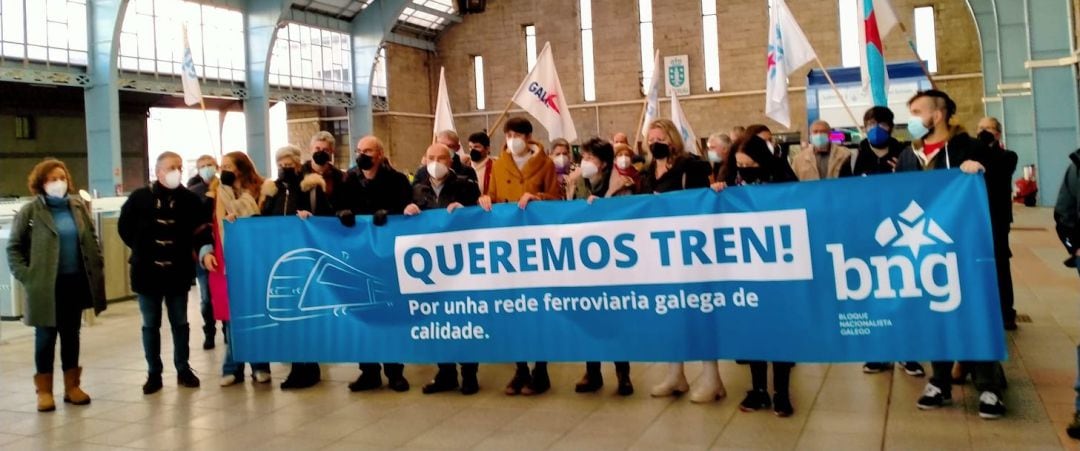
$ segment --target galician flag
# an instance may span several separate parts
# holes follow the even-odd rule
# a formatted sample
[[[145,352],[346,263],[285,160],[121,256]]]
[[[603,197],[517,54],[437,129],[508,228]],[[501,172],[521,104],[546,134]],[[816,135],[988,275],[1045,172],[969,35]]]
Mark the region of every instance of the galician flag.
[[[888,106],[888,79],[884,55],[883,39],[899,24],[895,11],[888,0],[857,0],[862,25],[859,29],[861,49],[861,75],[864,89],[869,87],[875,106]]]
[[[557,73],[549,43],[545,43],[533,69],[523,81],[513,96],[512,101],[524,109],[546,128],[549,134],[549,140],[563,138],[571,142],[577,139],[576,131]]]
[[[649,124],[654,120],[659,118],[659,97],[662,84],[660,57],[659,50],[656,50],[654,60],[652,73],[649,85],[646,92],[646,108],[641,132],[643,137],[647,137]]]
[[[673,92],[671,96],[671,119],[679,132],[683,141],[685,151],[699,155],[701,155],[699,141],[682,109],[677,97]]]
[[[182,27],[183,59],[181,69],[182,88],[184,93],[184,101],[189,106],[202,103],[202,94],[191,51],[188,36],[186,23]]]
[[[817,58],[816,54],[783,0],[775,0],[771,12],[768,43],[766,101],[765,111],[766,116],[785,126],[790,127],[790,111],[788,96],[788,77],[794,70]]]
[[[450,101],[448,96],[445,78],[445,68],[440,68],[440,76],[436,102],[436,109],[435,111],[433,137],[444,130],[456,131],[454,124]]]

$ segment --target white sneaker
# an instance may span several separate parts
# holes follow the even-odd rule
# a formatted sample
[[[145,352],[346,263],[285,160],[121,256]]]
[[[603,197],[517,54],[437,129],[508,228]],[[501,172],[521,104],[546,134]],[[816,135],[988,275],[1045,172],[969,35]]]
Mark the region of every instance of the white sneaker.
[[[651,391],[651,396],[656,397],[664,397],[678,395],[685,393],[689,390],[689,386],[683,370],[683,363],[673,363],[669,364],[668,373],[664,381],[660,384],[653,387]]]
[[[231,374],[222,377],[219,382],[219,387],[227,387],[236,384],[238,381],[236,376]]]
[[[267,383],[271,381],[271,376],[269,372],[260,370],[254,372],[254,377],[257,383]]]

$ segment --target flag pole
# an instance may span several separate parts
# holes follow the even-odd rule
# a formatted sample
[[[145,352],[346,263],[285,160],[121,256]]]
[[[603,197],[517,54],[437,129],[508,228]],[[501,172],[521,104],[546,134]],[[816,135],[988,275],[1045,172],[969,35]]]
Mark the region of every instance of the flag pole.
[[[489,128],[488,133],[489,137],[493,136],[493,130],[496,130],[505,118],[507,114],[513,103],[513,98],[508,102],[503,110],[493,125]]]
[[[829,84],[834,91],[852,121],[861,132],[864,132],[861,122],[856,117],[852,111],[827,70],[824,66],[819,57],[815,54],[814,58],[819,68],[820,68]]]
[[[638,146],[642,136],[642,130],[646,124],[644,124],[645,116],[648,106],[648,98],[646,98],[643,103],[643,104],[639,118],[636,123],[636,128],[634,132],[634,141],[633,148],[635,152],[638,152]]]
[[[909,32],[902,22],[898,20],[897,24],[907,41],[908,47],[911,50],[930,84],[932,89],[937,89],[937,86],[926,64],[919,54],[915,43]]]

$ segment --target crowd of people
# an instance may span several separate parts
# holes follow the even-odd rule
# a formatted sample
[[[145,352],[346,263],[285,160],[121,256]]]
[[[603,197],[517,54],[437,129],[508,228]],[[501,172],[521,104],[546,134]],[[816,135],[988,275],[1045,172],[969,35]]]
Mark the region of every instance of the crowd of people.
[[[525,210],[531,202],[582,199],[590,204],[604,198],[706,188],[721,192],[727,187],[954,168],[986,177],[1004,328],[1016,329],[1007,239],[1011,221],[1011,180],[1018,158],[1001,145],[1001,125],[991,117],[981,121],[975,138],[955,123],[956,104],[943,91],[921,91],[908,102],[911,119],[906,125],[913,142],[894,139],[894,113],[886,107],[871,107],[862,118],[866,136],[854,151],[831,141],[832,126],[821,120],[810,125],[807,142],[793,149],[776,144],[767,125],[756,124],[709,136],[704,150],[684,141],[673,122],[664,118],[650,122],[639,152],[623,134],[585,140],[576,156],[570,143],[558,138],[546,146],[535,138],[530,120],[511,117],[502,128],[506,146],[493,153],[487,132],[472,133],[463,144],[454,131],[439,132],[411,178],[390,164],[383,142],[375,136],[360,137],[355,146],[355,165],[344,173],[335,162],[335,137],[325,131],[312,136],[307,153],[292,144],[276,151],[277,179],[264,179],[242,151],[197,159],[197,176],[182,185],[182,157],[167,151],[156,159],[154,183],[132,193],[120,211],[119,234],[131,251],[131,281],[142,315],[142,340],[149,373],[143,391],[147,396],[162,389],[161,333],[162,310],[167,314],[173,338],[173,362],[180,387],[199,387],[200,381],[189,365],[188,293],[195,279],[200,292],[204,349],[214,349],[219,319],[226,344],[230,334],[223,222],[251,216],[330,216],[353,228],[356,215],[371,215],[376,226],[384,226],[392,215],[421,215],[427,210],[478,206],[489,212],[494,204],[513,203]],[[39,411],[54,411],[53,384],[54,349],[59,335],[65,403],[90,404],[90,396],[80,389],[79,340],[80,313],[86,308],[105,309],[101,252],[87,205],[73,193],[73,179],[62,161],[45,160],[30,173],[27,187],[35,197],[19,211],[7,251],[14,275],[28,290],[25,321],[36,328],[35,382]],[[980,395],[979,415],[987,419],[1003,416],[1004,374],[998,362],[932,362],[929,381],[916,407],[933,410],[951,403],[951,387],[970,376]],[[745,412],[770,409],[780,417],[794,414],[789,391],[793,362],[748,361],[752,386],[738,407]],[[649,392],[659,398],[687,393],[692,402],[713,402],[727,395],[716,361],[708,361],[694,388],[689,386],[682,363],[669,363],[664,379]],[[478,362],[442,362],[434,379],[421,388],[425,394],[454,391],[469,395],[479,392]],[[388,388],[401,392],[411,389],[402,364],[364,362],[350,391],[382,388],[384,372]],[[546,362],[519,362],[504,391],[508,395],[540,395],[552,387]],[[227,348],[218,385],[225,387],[244,382],[247,365],[256,384],[272,380],[268,362],[238,362]],[[293,362],[281,389],[303,389],[320,383],[321,369],[316,362]],[[588,362],[575,392],[596,392],[604,386],[599,362]],[[634,394],[629,362],[615,362],[618,395]],[[1078,191],[1066,215],[1073,229],[1080,230]],[[916,378],[926,374],[920,362],[903,362],[903,371]],[[890,370],[892,363],[869,362],[862,367],[867,374]],[[1076,232],[1069,251],[1080,256],[1080,232]],[[1080,190],[1080,172],[1073,168],[1071,186]],[[767,384],[770,362],[773,374],[771,395]],[[1069,428],[1080,434],[1080,420]]]

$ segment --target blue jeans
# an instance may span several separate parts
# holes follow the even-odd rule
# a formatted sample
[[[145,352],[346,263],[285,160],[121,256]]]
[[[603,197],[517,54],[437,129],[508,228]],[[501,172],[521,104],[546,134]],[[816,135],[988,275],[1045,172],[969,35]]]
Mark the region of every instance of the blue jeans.
[[[203,328],[204,336],[208,339],[212,341],[216,334],[216,323],[213,312],[208,279],[208,272],[197,264],[196,271],[196,277],[200,295],[200,311],[204,324]]]
[[[88,295],[86,278],[81,275],[58,275],[56,290],[55,319],[54,327],[35,327],[35,365],[38,374],[50,374],[54,372],[55,358],[55,352],[58,336],[60,340],[62,370],[67,371],[79,367],[80,343],[80,331],[84,302]]]
[[[242,380],[244,376],[244,368],[245,362],[234,361],[232,349],[235,343],[231,336],[231,329],[229,321],[223,321],[223,327],[222,329],[228,343],[226,347],[226,352],[222,367],[222,376],[235,375],[238,380]],[[259,371],[270,372],[270,367],[269,363],[250,363],[252,373]]]
[[[187,293],[183,294],[157,295],[138,295],[139,305],[143,320],[142,337],[145,356],[149,369],[149,373],[160,375],[163,371],[163,364],[161,358],[161,335],[160,330],[162,319],[162,305],[164,304],[171,328],[174,348],[173,360],[177,373],[191,369],[188,362],[189,352],[189,326],[187,316]]]

